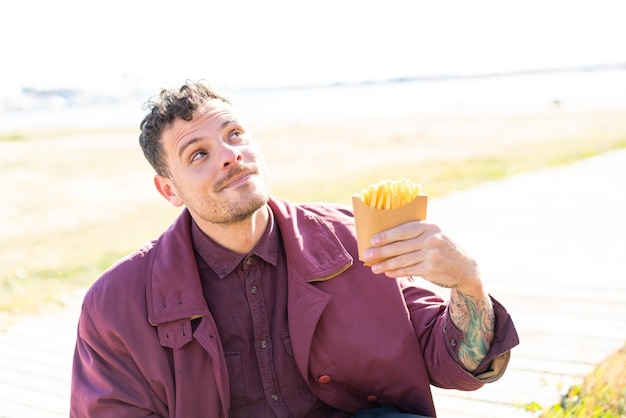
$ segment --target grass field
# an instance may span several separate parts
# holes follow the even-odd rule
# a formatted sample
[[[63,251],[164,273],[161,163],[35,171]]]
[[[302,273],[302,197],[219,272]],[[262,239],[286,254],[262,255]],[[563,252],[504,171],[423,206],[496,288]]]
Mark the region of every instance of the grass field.
[[[0,236],[0,328],[13,316],[30,312],[60,300],[64,293],[89,285],[114,260],[160,234],[179,212],[157,194],[152,184],[152,170],[144,159],[137,143],[137,130],[16,132],[0,135],[0,160],[5,180],[0,187],[2,194]],[[626,145],[626,119],[620,109],[570,110],[550,107],[520,111],[459,111],[382,120],[354,120],[338,119],[324,124],[295,122],[278,126],[253,126],[257,139],[261,142],[272,173],[274,193],[296,201],[329,201],[349,204],[350,196],[369,184],[384,178],[407,177],[422,184],[424,191],[433,197],[518,173],[550,165],[564,164]]]
[[[152,184],[152,171],[140,152],[136,129],[102,131],[79,131],[13,132],[0,135],[0,164],[5,180],[0,186],[3,198],[0,202],[0,330],[22,315],[62,304],[64,296],[89,285],[115,260],[161,233],[180,212],[158,195]],[[384,178],[407,177],[421,183],[425,192],[434,197],[518,173],[552,165],[564,164],[626,146],[626,120],[624,108],[571,108],[541,106],[514,111],[490,110],[484,111],[459,110],[391,119],[336,120],[321,124],[292,121],[280,126],[252,126],[263,146],[274,181],[273,193],[297,201],[330,201],[349,204],[350,196],[369,184]],[[623,370],[624,350],[607,361]],[[603,386],[613,388],[624,398],[624,384],[611,381]],[[555,408],[545,416],[565,416]],[[576,400],[588,388],[580,386]]]
[[[618,350],[612,353],[595,367],[595,369],[584,378],[581,383],[571,386],[562,397],[561,401],[551,406],[546,406],[536,409],[541,412],[541,418],[622,418],[626,416],[626,365],[626,344]]]

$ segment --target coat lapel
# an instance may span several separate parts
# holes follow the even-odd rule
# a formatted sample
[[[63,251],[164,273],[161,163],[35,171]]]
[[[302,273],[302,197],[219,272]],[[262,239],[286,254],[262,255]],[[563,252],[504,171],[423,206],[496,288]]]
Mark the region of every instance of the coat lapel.
[[[324,221],[314,213],[277,199],[271,199],[269,203],[276,216],[277,223],[280,229],[286,252],[289,285],[288,289],[288,315],[291,340],[296,363],[302,375],[307,381],[311,346],[315,330],[322,314],[331,299],[331,295],[319,289],[311,283],[332,279],[352,265],[353,259]]]

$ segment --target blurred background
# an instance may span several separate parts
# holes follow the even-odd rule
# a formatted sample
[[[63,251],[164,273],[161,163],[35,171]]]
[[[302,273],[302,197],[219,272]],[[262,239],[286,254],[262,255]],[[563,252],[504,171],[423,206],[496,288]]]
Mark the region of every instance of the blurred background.
[[[373,95],[386,101],[374,111],[429,110],[452,106],[501,105],[544,101],[564,103],[571,99],[623,99],[626,94],[626,56],[623,45],[626,29],[621,20],[625,6],[620,0],[576,1],[435,1],[338,1],[296,2],[273,0],[261,2],[241,0],[218,2],[184,0],[176,3],[144,0],[128,1],[25,0],[6,3],[1,19],[2,67],[0,74],[0,130],[55,126],[136,126],[142,114],[141,104],[164,86],[175,86],[185,80],[203,78],[232,97],[254,120],[284,117],[326,116],[372,109],[373,103],[362,99]],[[273,99],[272,106],[258,105]]]

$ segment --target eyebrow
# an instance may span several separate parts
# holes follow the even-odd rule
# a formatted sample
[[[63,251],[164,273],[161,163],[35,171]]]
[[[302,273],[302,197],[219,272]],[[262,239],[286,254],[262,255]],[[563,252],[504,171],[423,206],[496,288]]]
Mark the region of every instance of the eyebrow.
[[[202,140],[204,138],[202,137],[194,137],[182,145],[178,152],[179,157],[182,158],[182,156],[184,152],[188,147],[197,142]],[[227,127],[232,124],[236,124],[237,123],[236,119],[232,118],[229,118],[222,123],[220,127],[221,131]]]

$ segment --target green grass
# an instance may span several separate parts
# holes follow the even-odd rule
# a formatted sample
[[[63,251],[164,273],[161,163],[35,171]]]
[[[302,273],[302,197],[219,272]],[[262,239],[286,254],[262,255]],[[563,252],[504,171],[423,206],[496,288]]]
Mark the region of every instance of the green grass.
[[[0,133],[0,143],[4,142],[23,141],[36,138],[41,139],[51,139],[73,135],[86,135],[124,133],[133,132],[133,130],[126,128],[53,128],[44,130],[40,129],[26,130]]]
[[[527,410],[540,413],[540,418],[622,418],[626,416],[626,345],[609,356],[596,366],[593,371],[583,378],[581,383],[571,386],[561,400],[561,401],[544,409],[539,405],[535,403],[526,406]]]
[[[443,159],[425,161],[413,164],[407,163],[373,167],[364,167],[359,171],[354,171],[351,176],[330,181],[326,179],[308,181],[306,187],[292,184],[279,184],[274,188],[277,194],[286,196],[297,201],[311,201],[309,200],[347,202],[346,196],[384,178],[396,178],[407,177],[421,184],[425,193],[432,197],[441,197],[453,191],[466,189],[490,181],[498,180],[516,174],[570,163],[586,158],[602,154],[608,151],[626,147],[626,137],[614,139],[600,140],[581,139],[569,142],[565,147],[563,143],[518,145],[490,155],[457,160]]]
[[[29,138],[29,136],[23,133],[22,133],[16,132],[18,133],[12,133],[4,134],[0,135],[0,142],[21,141]]]
[[[126,212],[123,218],[112,217],[99,220],[55,233],[30,234],[10,243],[11,247],[29,249],[29,254],[37,255],[30,260],[28,254],[16,254],[15,259],[19,262],[0,265],[0,330],[13,318],[36,311],[47,304],[57,303],[64,295],[87,286],[109,266],[126,254],[136,249],[149,239],[157,237],[168,225],[176,215],[175,210],[166,205],[164,201],[162,206],[154,208],[139,206]],[[149,209],[150,216],[145,215]]]

